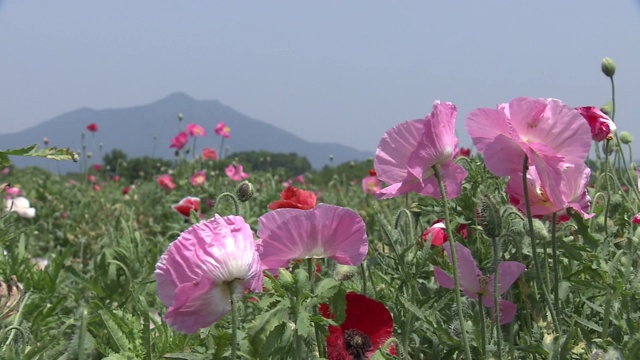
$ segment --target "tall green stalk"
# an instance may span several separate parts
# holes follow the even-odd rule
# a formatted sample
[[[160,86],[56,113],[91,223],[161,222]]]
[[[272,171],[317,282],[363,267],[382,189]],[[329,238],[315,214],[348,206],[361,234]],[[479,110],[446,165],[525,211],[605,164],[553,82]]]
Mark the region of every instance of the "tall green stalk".
[[[542,278],[541,270],[537,252],[537,248],[533,225],[533,219],[531,213],[531,208],[528,189],[527,175],[528,167],[528,156],[525,154],[523,164],[523,189],[525,200],[530,240],[531,238],[532,255],[534,263],[534,267],[536,272],[536,278],[539,287],[543,293],[543,299],[545,302],[547,308],[551,315],[555,332],[559,334],[560,325],[557,318],[554,307],[552,306],[549,293],[545,283]]]
[[[234,286],[233,281],[227,283],[229,294],[230,292],[231,306],[232,323],[231,349],[231,359],[237,359],[237,331],[238,325],[236,300],[234,294]]]
[[[500,296],[499,285],[499,272],[498,270],[500,258],[500,244],[496,236],[491,236],[493,251],[494,280],[493,298],[495,313],[494,317],[494,322],[496,330],[497,355],[497,359],[500,360],[502,359],[502,345],[500,321],[499,300]]]
[[[458,317],[465,355],[465,359],[472,359],[469,343],[467,335],[465,321],[462,308],[460,292],[461,291],[459,278],[459,274],[455,244],[455,239],[451,230],[451,224],[445,187],[437,164],[431,168],[433,168],[435,176],[438,182],[442,199],[447,234],[450,245],[453,272],[454,286],[456,305],[458,313]]]

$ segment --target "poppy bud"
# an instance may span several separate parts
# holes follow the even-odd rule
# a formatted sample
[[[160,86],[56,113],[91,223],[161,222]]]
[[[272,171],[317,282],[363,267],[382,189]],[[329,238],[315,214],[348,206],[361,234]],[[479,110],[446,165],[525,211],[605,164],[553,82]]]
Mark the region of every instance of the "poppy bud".
[[[177,116],[179,121],[182,121],[183,119],[183,115],[182,113],[178,113],[178,114]]]
[[[633,135],[630,133],[625,131],[620,133],[620,141],[624,144],[629,144],[633,142]]]
[[[254,190],[253,186],[250,182],[246,181],[243,181],[237,186],[236,191],[236,195],[238,199],[242,202],[245,202],[249,200],[253,196]]]
[[[601,69],[604,74],[608,77],[613,77],[615,73],[616,69],[616,65],[614,61],[610,58],[606,57],[602,60],[601,65]]]
[[[606,115],[610,117],[611,117],[613,111],[613,106],[611,102],[608,102],[600,108],[600,112],[601,111]]]
[[[532,241],[549,241],[549,235],[545,226],[541,221],[537,219],[533,219],[533,234],[535,239],[532,239]],[[530,235],[529,225],[528,222],[523,222],[523,227],[526,233],[526,235]]]
[[[278,277],[282,285],[287,289],[291,289],[294,285],[294,281],[293,277],[289,271],[283,268],[279,268],[279,275]]]
[[[502,230],[502,220],[499,209],[497,205],[490,196],[484,196],[480,203],[480,213],[479,222],[482,227],[484,231],[489,237],[494,238],[498,237]]]
[[[352,279],[356,274],[358,269],[356,266],[344,265],[338,264],[334,272],[334,276],[335,280],[342,282],[345,281]]]

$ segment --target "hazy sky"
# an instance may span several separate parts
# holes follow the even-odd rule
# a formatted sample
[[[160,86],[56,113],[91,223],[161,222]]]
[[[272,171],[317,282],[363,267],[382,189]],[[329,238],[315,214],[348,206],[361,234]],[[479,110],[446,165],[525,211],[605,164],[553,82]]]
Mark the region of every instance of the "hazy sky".
[[[600,60],[607,55],[617,61],[618,128],[633,132],[640,144],[640,5],[637,0],[433,1],[224,1],[114,0],[97,2],[82,0],[0,0],[0,133],[19,131],[78,107],[117,108],[150,103],[178,90],[198,99],[216,99],[249,116],[286,129],[308,140],[339,142],[373,152],[382,134],[396,123],[426,116],[436,98],[459,105],[458,128],[463,146],[471,143],[463,128],[465,116],[476,107],[490,107],[518,96],[556,97],[572,106],[601,105],[610,99],[609,80],[600,73]],[[187,119],[212,128],[220,119]]]

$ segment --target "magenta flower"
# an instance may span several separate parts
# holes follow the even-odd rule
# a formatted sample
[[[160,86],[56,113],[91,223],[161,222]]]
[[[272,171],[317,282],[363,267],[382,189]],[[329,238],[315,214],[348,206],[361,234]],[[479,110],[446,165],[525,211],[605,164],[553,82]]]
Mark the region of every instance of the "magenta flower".
[[[612,140],[616,129],[615,123],[605,114],[597,108],[592,106],[587,106],[585,107],[579,107],[575,109],[582,115],[589,125],[591,131],[592,139],[597,142],[607,139]]]
[[[206,136],[206,131],[202,126],[195,124],[188,124],[186,127],[186,131],[190,136],[195,137],[199,137]]]
[[[307,258],[331,258],[340,264],[357,266],[363,261],[367,254],[368,248],[368,241],[364,221],[355,211],[337,206],[325,204],[319,204],[314,208],[307,210],[284,208],[278,209],[267,213],[259,218],[258,239],[257,247],[264,269],[274,273],[280,268],[289,266],[290,261]]]
[[[249,178],[249,174],[248,174],[243,171],[243,167],[240,163],[237,166],[233,164],[229,164],[229,165],[225,170],[226,175],[232,180],[235,181],[241,181],[244,179]]]
[[[7,186],[4,191],[8,194],[12,196],[12,197],[16,197],[21,195],[21,190],[19,187],[15,187]]]
[[[497,176],[522,177],[524,156],[528,156],[529,166],[535,166],[543,188],[550,199],[561,199],[563,172],[566,168],[583,164],[591,146],[591,137],[589,127],[578,111],[569,107],[556,99],[539,99],[519,97],[506,104],[499,105],[497,109],[481,108],[475,110],[467,117],[465,126],[479,152],[483,154],[487,168]]]
[[[367,176],[362,179],[362,188],[364,193],[370,195],[374,195],[379,191],[382,189],[382,185],[380,181],[376,175],[372,176]]]
[[[295,181],[299,183],[304,183],[305,181],[304,175],[302,174],[295,176]]]
[[[231,129],[222,121],[220,121],[216,126],[214,131],[215,133],[216,134],[225,138],[229,138]]]
[[[590,197],[588,196],[587,187],[591,174],[591,170],[583,163],[565,169],[562,173],[560,193],[561,198],[553,198],[543,185],[539,174],[535,166],[530,166],[527,172],[527,186],[531,208],[531,216],[541,216],[550,215],[557,211],[562,216],[566,214],[565,210],[570,207],[579,213],[586,219],[590,218],[596,214],[589,214],[590,204]],[[526,213],[526,206],[523,185],[521,176],[515,176],[510,179],[507,184],[506,191],[510,197],[511,203],[524,213]]]
[[[262,275],[260,267],[260,261],[251,229],[241,216],[223,216],[215,215],[215,217],[194,225],[181,234],[168,248],[156,265],[155,275],[159,298],[169,308],[163,318],[170,326],[183,333],[195,333],[198,329],[207,327],[220,319],[231,310],[231,296],[241,296],[246,289],[260,293],[262,289]],[[233,283],[234,294],[229,293],[229,283]]]
[[[470,250],[459,243],[455,243],[458,262],[460,286],[465,295],[473,299],[478,299],[481,294],[483,305],[490,308],[494,311],[494,275],[488,276],[483,275],[478,268]],[[520,276],[526,268],[524,264],[513,261],[505,261],[498,264],[499,284],[499,294],[504,294]],[[511,322],[516,313],[517,305],[505,300],[499,300],[500,314],[500,324],[503,325]],[[438,267],[434,265],[434,275],[437,282],[443,287],[449,289],[454,289],[454,282],[453,278]],[[451,261],[451,244],[447,241],[443,246]]]
[[[640,224],[640,213],[637,213],[639,214],[634,215],[632,219],[632,223],[635,224]]]
[[[182,131],[173,138],[171,142],[170,148],[176,148],[177,150],[181,150],[188,142],[188,135],[186,132]]]
[[[397,125],[385,133],[378,146],[375,157],[374,166],[380,180],[390,185],[377,192],[375,197],[382,199],[392,198],[412,191],[420,194],[437,198],[441,198],[439,187],[432,167],[438,164],[445,186],[447,198],[455,198],[460,194],[462,183],[467,174],[463,167],[453,162],[453,157],[456,152],[458,140],[455,134],[455,118],[458,110],[452,103],[436,101],[433,106],[433,110],[426,118],[405,122]]]
[[[206,174],[204,171],[200,170],[201,171],[198,171],[192,175],[190,180],[192,185],[195,186],[199,186],[203,185],[206,181]]]

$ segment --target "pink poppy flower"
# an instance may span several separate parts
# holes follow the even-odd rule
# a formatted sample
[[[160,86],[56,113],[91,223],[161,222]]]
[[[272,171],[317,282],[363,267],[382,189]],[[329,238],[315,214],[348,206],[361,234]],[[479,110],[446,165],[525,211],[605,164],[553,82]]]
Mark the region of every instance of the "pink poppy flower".
[[[186,131],[190,136],[195,137],[199,137],[206,136],[206,131],[202,126],[195,124],[188,124],[186,127]]]
[[[163,188],[169,190],[173,190],[176,186],[173,181],[172,177],[168,174],[163,174],[165,175],[161,175],[157,180],[157,183]]]
[[[87,175],[87,181],[90,183],[95,184],[97,181],[97,177],[94,175]]]
[[[591,137],[589,127],[578,111],[569,107],[556,99],[539,99],[519,97],[506,104],[499,105],[497,109],[482,108],[474,110],[467,118],[465,126],[479,152],[483,154],[487,168],[497,176],[521,177],[524,157],[528,157],[529,165],[536,167],[542,186],[550,199],[562,199],[561,189],[562,173],[567,167],[583,164],[591,146]]]
[[[220,121],[216,126],[214,131],[215,133],[216,134],[225,138],[229,138],[231,129],[222,121]]]
[[[585,118],[590,128],[593,141],[600,142],[606,139],[611,140],[613,139],[616,126],[612,120],[598,108],[591,106],[584,107],[579,107],[575,109]]]
[[[635,224],[640,224],[640,213],[637,213],[639,214],[634,215],[632,219],[632,223]]]
[[[4,191],[8,194],[12,196],[12,197],[16,197],[21,195],[21,189],[18,187],[6,187]]]
[[[112,178],[113,181],[116,182],[120,182],[118,181],[122,178],[118,175],[114,175]]]
[[[304,175],[302,174],[295,176],[295,181],[299,183],[304,183],[305,181]]]
[[[287,208],[274,210],[263,215],[259,218],[258,241],[258,250],[264,269],[275,274],[279,268],[288,267],[291,260],[309,258],[331,258],[340,264],[357,266],[363,261],[367,254],[368,248],[368,241],[364,221],[355,211],[334,205],[318,204],[314,209],[304,210]]]
[[[237,166],[233,164],[229,164],[229,165],[225,170],[226,175],[232,180],[235,181],[241,181],[244,179],[249,178],[249,174],[248,174],[243,171],[243,167],[240,163]]]
[[[557,211],[561,216],[566,214],[566,209],[570,207],[579,213],[586,219],[590,218],[596,214],[589,214],[590,204],[590,197],[588,196],[587,187],[590,177],[591,171],[584,163],[569,167],[561,173],[561,179],[560,198],[552,198],[543,184],[540,176],[535,166],[530,166],[527,172],[527,186],[531,208],[531,216],[541,216],[550,215]],[[524,213],[526,213],[526,206],[521,175],[512,177],[508,182],[506,189],[507,194],[509,194],[511,203]]]
[[[195,186],[199,186],[203,185],[206,181],[206,175],[204,171],[198,171],[193,175],[192,175],[190,180],[192,185]]]
[[[98,131],[98,127],[96,123],[92,123],[88,125],[86,126],[88,127],[86,127],[88,131],[93,132],[94,132]]]
[[[214,160],[218,160],[219,158],[218,154],[216,150],[212,148],[204,148],[201,153],[201,155],[203,159]]]
[[[93,169],[97,172],[101,171],[102,169],[102,165],[98,164],[94,164],[93,167]]]
[[[375,195],[376,193],[382,189],[382,185],[379,179],[375,175],[373,176],[367,176],[362,179],[362,188],[364,193],[370,195]]]
[[[422,195],[441,198],[438,182],[434,175],[433,166],[438,165],[445,186],[447,198],[455,198],[460,194],[463,181],[467,174],[463,167],[452,162],[457,146],[458,140],[455,134],[455,121],[457,109],[452,103],[436,101],[433,106],[433,110],[426,118],[405,122],[397,125],[385,133],[378,146],[375,157],[374,166],[380,180],[390,185],[376,193],[377,199],[384,199],[396,197],[412,191]]]
[[[93,184],[92,189],[95,191],[99,191],[97,192],[101,191],[101,187],[97,184]]]
[[[475,261],[472,256],[471,251],[459,243],[455,243],[458,262],[460,286],[465,295],[473,299],[478,299],[480,294],[482,297],[482,304],[494,310],[494,275],[488,276],[483,275],[478,268]],[[505,261],[498,264],[499,284],[499,294],[505,293],[520,276],[526,268],[524,264],[513,261]],[[499,300],[500,324],[503,325],[512,321],[517,309],[517,305],[505,300]],[[437,282],[443,287],[449,289],[454,289],[454,282],[453,277],[444,272],[441,268],[434,266],[434,275]],[[451,262],[451,256],[450,243],[446,242],[443,246]]]
[[[11,168],[9,167],[4,167],[1,172],[3,176],[8,176],[10,174],[11,170]]]
[[[184,147],[188,142],[188,135],[187,133],[183,131],[178,134],[172,139],[171,143],[170,148],[175,148],[179,150],[183,149]]]
[[[173,210],[174,210],[185,218],[189,219],[191,214],[191,210],[198,212],[200,207],[200,199],[196,197],[186,197],[181,199],[179,203],[172,205]]]
[[[289,179],[281,183],[282,186],[286,188],[292,186],[293,182],[291,179]]]
[[[194,225],[181,234],[169,247],[156,264],[155,275],[159,298],[168,308],[163,320],[178,331],[190,334],[209,326],[219,320],[231,310],[231,296],[242,296],[246,288],[256,292],[262,292],[262,273],[260,267],[260,261],[251,229],[242,217],[236,216],[221,217],[217,214],[212,218]],[[233,284],[234,294],[229,292],[228,284]]]

